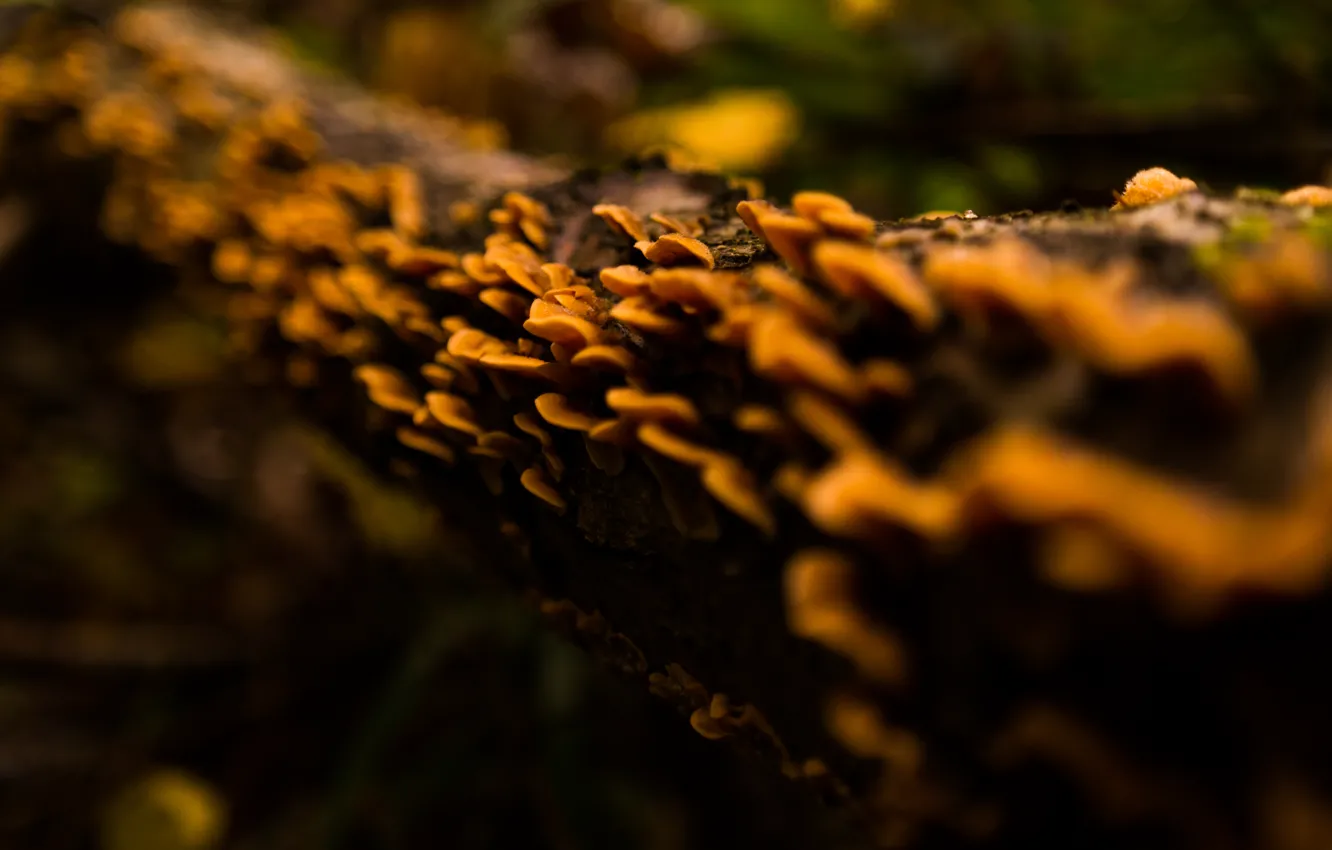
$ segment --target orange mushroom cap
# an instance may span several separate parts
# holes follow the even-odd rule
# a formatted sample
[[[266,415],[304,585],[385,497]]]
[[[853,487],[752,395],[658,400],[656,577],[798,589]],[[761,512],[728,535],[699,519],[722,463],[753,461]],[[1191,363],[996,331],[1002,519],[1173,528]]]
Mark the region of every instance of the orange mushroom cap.
[[[397,440],[405,446],[434,456],[448,463],[453,463],[457,457],[452,447],[421,432],[411,428],[399,427],[396,431]]]
[[[606,204],[599,204],[592,207],[592,212],[604,221],[615,231],[635,242],[647,241],[649,237],[641,219],[638,215],[628,208],[620,205]]]
[[[626,298],[648,294],[650,287],[650,278],[647,273],[635,266],[629,265],[623,265],[601,269],[599,276],[600,282],[604,288],[613,293]]]
[[[539,467],[529,467],[520,475],[520,482],[524,488],[562,514],[567,509],[568,503],[549,480],[545,471]]]
[[[901,260],[866,245],[836,240],[825,240],[816,245],[812,252],[812,260],[820,275],[832,288],[850,297],[870,297],[887,301],[906,314],[917,328],[927,331],[935,327],[939,319],[939,311],[929,293],[908,265]]]
[[[474,410],[466,399],[446,392],[436,391],[425,394],[425,404],[432,417],[441,424],[451,429],[477,437],[486,432],[478,423]]]
[[[598,344],[589,346],[572,355],[571,363],[576,366],[581,366],[624,375],[635,371],[638,367],[638,360],[628,349],[619,345]]]
[[[668,393],[650,394],[632,387],[616,387],[608,390],[605,397],[607,405],[627,419],[642,421],[668,421],[686,425],[697,425],[702,421],[698,411],[690,399],[682,395]]]
[[[534,402],[538,414],[548,423],[556,427],[579,431],[590,431],[598,421],[595,417],[575,409],[564,395],[557,393],[547,393],[537,397]]]
[[[715,267],[715,260],[709,248],[702,241],[675,233],[667,233],[654,242],[639,241],[635,245],[649,261],[665,266],[692,264],[700,264],[709,270]]]
[[[1198,190],[1197,184],[1191,179],[1179,177],[1165,168],[1155,167],[1137,172],[1126,184],[1123,194],[1116,195],[1115,209],[1123,209],[1143,206],[1169,199],[1178,195]]]

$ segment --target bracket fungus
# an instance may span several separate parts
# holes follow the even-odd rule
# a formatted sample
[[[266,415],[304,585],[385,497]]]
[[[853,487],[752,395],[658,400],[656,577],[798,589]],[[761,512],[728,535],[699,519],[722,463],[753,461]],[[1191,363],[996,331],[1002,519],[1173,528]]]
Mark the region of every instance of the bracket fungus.
[[[1299,634],[1324,635],[1320,595],[1332,565],[1332,429],[1324,401],[1327,305],[1332,304],[1325,187],[1302,186],[1274,199],[1217,195],[1159,168],[1138,172],[1117,197],[1116,211],[877,223],[830,193],[798,192],[788,206],[739,197],[728,180],[644,163],[638,171],[573,176],[512,153],[473,146],[465,123],[331,87],[242,39],[215,32],[203,13],[151,2],[119,12],[109,35],[93,28],[73,39],[38,40],[0,60],[0,97],[7,119],[63,139],[50,158],[94,155],[111,161],[100,222],[106,234],[172,266],[218,310],[237,357],[278,359],[275,374],[306,391],[351,370],[358,426],[383,437],[390,462],[444,491],[476,484],[443,464],[477,471],[504,530],[530,554],[569,553],[560,580],[614,614],[654,613],[623,625],[649,649],[684,646],[746,705],[710,692],[675,664],[629,651],[593,615],[574,615],[574,626],[620,651],[651,689],[678,704],[700,735],[766,741],[788,777],[833,782],[860,757],[883,764],[883,788],[846,790],[884,823],[956,821],[987,803],[1022,810],[999,765],[971,751],[1000,736],[1009,699],[905,669],[920,658],[1021,689],[1036,681],[1084,681],[1058,647],[1096,647],[1106,682],[1086,682],[1085,711],[1122,722],[1122,682],[1198,682],[1198,702],[1233,699],[1234,685],[1194,650],[1225,651],[1212,632],[1185,632],[1152,594],[1288,605]],[[1167,831],[1258,790],[1247,775],[1223,787],[1185,753],[1228,747],[1226,759],[1246,764],[1256,739],[1227,725],[1237,741],[1162,715],[1139,718],[1153,741],[1196,735],[1160,758],[1203,791],[1187,800],[1161,792]],[[1253,644],[1227,670],[1308,677],[1291,659],[1307,648],[1255,615],[1245,628],[1274,631],[1272,652]],[[1201,382],[1227,403],[1225,419],[1179,392],[1169,423],[1151,409],[1161,375]],[[826,704],[826,731],[799,730],[800,768],[762,719],[814,716]],[[1121,637],[1124,610],[1162,650]],[[684,603],[712,593],[744,614]],[[1260,239],[1238,239],[1247,216],[1261,219]],[[771,665],[772,677],[738,669],[752,657]],[[817,651],[843,656],[850,665],[823,665]],[[534,498],[553,511],[509,510]],[[785,621],[788,632],[747,633]]]
[[[702,241],[676,233],[666,233],[654,241],[638,241],[635,246],[647,260],[662,266],[668,266],[698,264],[709,270],[715,267],[715,259],[710,250]]]

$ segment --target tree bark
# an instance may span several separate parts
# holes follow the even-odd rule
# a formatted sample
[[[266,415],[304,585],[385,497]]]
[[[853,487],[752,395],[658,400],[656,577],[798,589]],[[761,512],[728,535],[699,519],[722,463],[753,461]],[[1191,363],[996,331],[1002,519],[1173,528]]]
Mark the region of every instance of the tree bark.
[[[1332,842],[1326,718],[1332,697],[1307,655],[1328,639],[1327,421],[1319,407],[1328,374],[1328,218],[1299,197],[1209,196],[1168,180],[1126,192],[1122,209],[872,223],[825,195],[798,196],[792,213],[751,201],[745,190],[717,175],[675,172],[657,160],[580,173],[469,142],[469,127],[300,71],[264,38],[179,7],[145,3],[97,24],[62,15],[31,17],[0,71],[9,183],[49,203],[73,186],[106,186],[103,232],[175,268],[183,291],[228,322],[240,369],[287,383],[311,415],[379,469],[411,478],[476,544],[477,560],[536,595],[549,619],[609,664],[678,705],[698,733],[728,740],[859,814],[883,845],[1304,849]]]

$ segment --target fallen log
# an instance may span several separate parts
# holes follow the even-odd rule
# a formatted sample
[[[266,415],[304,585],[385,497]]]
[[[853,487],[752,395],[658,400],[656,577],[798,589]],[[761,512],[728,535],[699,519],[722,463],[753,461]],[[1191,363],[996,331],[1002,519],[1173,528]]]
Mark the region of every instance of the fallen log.
[[[176,5],[144,3],[99,22],[57,13],[33,15],[0,61],[7,182],[40,199],[72,183],[104,185],[101,231],[176,270],[182,292],[225,322],[239,369],[286,384],[313,416],[379,469],[408,478],[491,553],[494,570],[535,595],[545,616],[609,665],[676,705],[698,735],[732,741],[789,778],[856,810],[884,846],[1021,846],[1053,840],[1083,848],[1323,848],[1332,840],[1326,718],[1332,702],[1310,655],[1327,639],[1332,526],[1332,414],[1329,392],[1329,189],[1217,196],[1157,168],[1134,177],[1113,209],[874,222],[834,196],[806,191],[779,208],[740,183],[648,161],[577,173],[484,145],[464,122],[380,99],[297,67],[264,37]]]

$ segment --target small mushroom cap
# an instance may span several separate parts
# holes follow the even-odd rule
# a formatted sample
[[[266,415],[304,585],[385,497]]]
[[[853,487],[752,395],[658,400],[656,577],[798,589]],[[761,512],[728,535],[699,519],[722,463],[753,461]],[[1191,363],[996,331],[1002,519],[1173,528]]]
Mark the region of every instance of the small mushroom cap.
[[[777,522],[758,489],[753,475],[736,460],[732,459],[726,462],[714,463],[704,467],[700,479],[705,489],[725,507],[769,535],[775,534]]]
[[[736,209],[738,215],[749,230],[766,241],[766,237],[759,221],[762,216],[777,213],[776,207],[764,200],[753,199],[739,202]]]
[[[453,370],[436,363],[427,363],[421,367],[420,372],[431,385],[439,389],[448,390],[452,388],[455,382],[457,373]]]
[[[550,481],[546,473],[542,468],[533,466],[527,469],[520,475],[520,482],[524,488],[562,514],[567,508],[567,503]]]
[[[526,320],[530,305],[530,299],[499,288],[488,288],[479,293],[478,300],[514,323],[521,324]]]
[[[772,408],[756,404],[744,404],[737,408],[732,415],[732,423],[738,430],[755,435],[774,437],[783,437],[790,433],[789,424],[779,411]]]
[[[862,363],[860,368],[863,384],[874,394],[899,398],[910,396],[914,387],[914,381],[908,369],[900,363],[880,358],[872,358]]]
[[[306,278],[311,296],[323,307],[333,312],[353,317],[363,315],[360,306],[348,291],[340,284],[336,275],[331,269],[321,268],[311,269]]]
[[[461,261],[455,252],[424,246],[407,245],[400,253],[388,255],[388,266],[395,271],[414,277],[428,276],[444,269],[457,269]]]
[[[605,398],[607,405],[625,418],[638,421],[667,421],[687,425],[698,425],[701,421],[700,414],[691,400],[683,395],[666,393],[650,394],[632,387],[618,387],[607,390]]]
[[[775,253],[802,274],[808,273],[810,268],[807,254],[810,248],[823,234],[822,229],[815,223],[799,216],[773,212],[759,216],[759,221],[765,240]]]
[[[586,432],[589,439],[599,442],[617,445],[633,445],[635,433],[635,424],[628,420],[617,418],[600,421]]]
[[[821,213],[817,218],[818,223],[831,235],[847,239],[860,241],[869,239],[875,232],[876,224],[873,219],[860,213],[828,210]]]
[[[1117,196],[1116,209],[1133,208],[1160,202],[1181,194],[1198,190],[1197,184],[1191,179],[1179,177],[1165,168],[1155,167],[1140,171],[1127,182],[1123,193]]]
[[[756,317],[749,333],[749,363],[756,374],[775,381],[818,387],[855,403],[863,401],[866,393],[864,385],[855,368],[845,361],[834,345],[802,328],[787,312],[777,309],[769,309]]]
[[[549,346],[550,352],[556,362],[565,365],[570,365],[573,354],[569,348],[557,342],[551,342]]]
[[[652,294],[662,301],[678,303],[688,308],[724,310],[745,300],[747,281],[742,275],[732,272],[718,272],[695,268],[669,268],[654,270],[650,276],[650,287]]]
[[[483,253],[464,253],[460,259],[460,267],[466,275],[481,286],[492,286],[505,282],[506,278],[502,271],[492,267]]]
[[[403,325],[405,330],[440,344],[446,343],[448,335],[436,322],[416,315],[410,315],[404,318]]]
[[[604,288],[613,293],[626,298],[648,294],[650,287],[650,278],[647,273],[633,265],[622,265],[602,269],[599,275],[600,282]]]
[[[639,241],[635,245],[649,261],[665,266],[699,264],[710,270],[715,267],[715,260],[709,248],[702,241],[675,233],[667,233],[654,242]]]
[[[583,280],[577,277],[573,269],[567,265],[560,263],[545,263],[540,266],[541,273],[545,275],[547,291],[564,289],[573,286],[576,281]]]
[[[881,456],[864,452],[856,452],[841,456],[815,475],[804,488],[802,499],[804,510],[814,524],[826,532],[837,536],[872,541],[878,538],[883,529],[890,527],[904,528],[929,539],[945,538],[955,533],[959,525],[961,501],[957,493],[942,484],[916,482],[894,463]]]
[[[672,432],[657,422],[646,422],[638,426],[636,433],[640,441],[649,448],[670,459],[688,466],[704,468],[711,465],[733,462],[729,455],[697,444]]]
[[[835,212],[850,213],[854,212],[852,205],[844,199],[826,192],[816,191],[802,191],[796,193],[792,198],[792,207],[797,215],[812,221],[818,221],[820,215],[826,212]]]
[[[484,354],[479,360],[479,364],[484,367],[534,378],[542,378],[553,381],[558,381],[565,377],[565,369],[560,365],[537,358],[515,354]]]
[[[681,219],[658,212],[651,214],[650,219],[661,226],[668,232],[677,233],[690,237],[696,237],[702,233],[704,229],[701,223],[696,219],[690,223]]]
[[[434,456],[448,463],[453,463],[457,457],[452,447],[420,431],[405,427],[399,427],[396,432],[397,439],[405,446]]]
[[[816,295],[804,284],[776,266],[765,264],[754,267],[751,273],[751,279],[756,286],[793,311],[803,321],[815,329],[824,330],[830,329],[835,323],[835,316],[831,307]]]
[[[529,219],[543,225],[548,225],[553,222],[549,210],[546,205],[521,192],[511,191],[505,194],[501,200],[505,209],[510,211],[519,219]]]
[[[472,326],[465,316],[457,315],[444,317],[440,322],[442,329],[451,336],[465,329],[471,328]]]
[[[460,391],[474,396],[480,389],[475,372],[468,364],[450,354],[444,349],[440,349],[435,354],[434,360],[438,364],[446,368],[454,373],[454,383]]]
[[[507,243],[489,248],[485,255],[485,260],[489,267],[498,270],[511,281],[532,294],[539,297],[545,292],[550,279],[542,269],[541,259],[528,247],[519,243]]]
[[[571,363],[576,366],[581,366],[623,375],[633,372],[638,368],[638,360],[625,346],[601,344],[589,346],[572,355]]]
[[[864,677],[876,682],[893,685],[904,684],[907,672],[906,651],[899,638],[873,622],[855,603],[857,579],[854,565],[843,555],[829,549],[807,549],[796,554],[786,566],[783,585],[788,625],[793,634],[820,643],[852,660]]]
[[[932,330],[939,322],[939,311],[930,294],[910,267],[900,259],[865,245],[837,240],[825,240],[816,245],[812,252],[812,260],[821,277],[829,286],[847,296],[885,300],[904,313],[922,331]]]
[[[887,762],[903,775],[916,775],[923,757],[922,747],[918,738],[905,730],[886,726],[876,705],[863,698],[845,693],[839,693],[830,700],[827,709],[827,724],[835,739],[851,753],[857,757]]]
[[[396,412],[410,414],[421,406],[421,399],[415,389],[400,372],[390,367],[379,364],[363,364],[354,370],[354,377],[365,385],[370,400],[378,406]]]
[[[537,418],[528,412],[521,412],[514,415],[513,420],[516,426],[522,431],[536,438],[542,447],[552,445],[552,439],[548,431],[543,428]]]
[[[447,428],[478,437],[486,431],[477,422],[476,415],[469,402],[463,397],[440,391],[426,393],[425,404],[432,417]]]
[[[796,461],[787,461],[779,466],[775,471],[771,480],[773,488],[791,502],[799,503],[803,501],[805,492],[809,485],[814,479],[814,474],[806,467]]]
[[[564,429],[588,432],[599,422],[596,418],[573,407],[564,395],[557,393],[547,393],[537,397],[534,402],[537,412],[548,424]]]
[[[649,236],[640,217],[630,209],[621,205],[605,204],[597,204],[592,208],[592,212],[604,221],[616,232],[627,237],[636,243],[649,240]]]
[[[492,336],[479,329],[468,327],[456,331],[450,336],[446,345],[446,351],[464,363],[478,364],[485,355],[498,355],[511,353],[512,350],[509,343]]]
[[[1051,269],[1049,259],[1026,240],[1014,237],[998,239],[986,245],[951,245],[935,247],[926,252],[922,275],[927,284],[956,309],[971,310],[988,307],[997,302],[1007,305],[1029,320],[1036,321],[1049,313],[1054,296],[1049,283]]]
[[[692,728],[703,737],[709,740],[721,740],[732,734],[729,724],[725,723],[710,716],[709,710],[705,707],[694,710],[690,717],[690,723]]]
[[[236,239],[226,239],[217,244],[212,257],[212,270],[215,277],[225,283],[241,284],[249,281],[252,259],[252,255],[246,240]]]
[[[1332,187],[1316,185],[1307,185],[1283,193],[1280,199],[1283,204],[1292,205],[1307,205],[1315,207],[1332,206]]]
[[[450,292],[466,297],[474,297],[482,288],[481,284],[464,272],[451,270],[445,270],[426,277],[426,288]]]
[[[842,454],[873,451],[873,444],[870,438],[859,426],[855,420],[839,407],[816,393],[796,390],[789,394],[787,405],[789,415],[806,433],[834,454]]]
[[[739,304],[723,312],[719,319],[708,327],[705,333],[708,339],[718,344],[733,347],[744,347],[748,346],[755,323],[768,313],[770,309],[769,305],[749,304]]]
[[[420,176],[408,167],[395,165],[384,167],[385,192],[388,203],[390,219],[395,231],[410,239],[420,238],[425,229],[425,215],[423,201],[423,191]]]
[[[688,326],[683,322],[657,312],[655,303],[651,299],[644,297],[628,297],[613,306],[609,315],[624,324],[641,332],[665,336],[674,336],[683,334]]]
[[[532,301],[527,319],[523,323],[524,329],[538,337],[563,346],[572,354],[590,345],[600,344],[604,336],[602,329],[592,322],[574,315],[561,307],[543,300]]]

